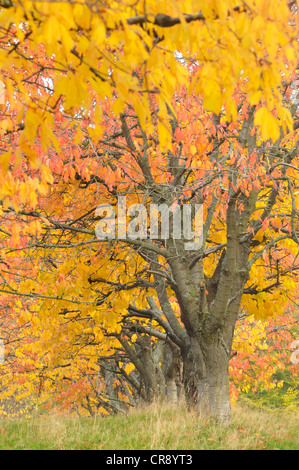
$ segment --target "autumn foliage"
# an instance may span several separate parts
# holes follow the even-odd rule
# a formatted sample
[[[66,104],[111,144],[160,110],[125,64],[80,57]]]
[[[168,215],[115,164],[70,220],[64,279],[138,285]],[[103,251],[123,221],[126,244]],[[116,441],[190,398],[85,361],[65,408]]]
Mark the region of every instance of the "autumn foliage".
[[[33,404],[44,404],[79,413],[113,413],[125,411],[139,401],[164,396],[175,401],[184,395],[188,403],[225,421],[229,418],[229,377],[232,398],[236,400],[239,394],[283,387],[284,380],[279,372],[286,370],[290,386],[295,391],[299,365],[290,363],[290,343],[296,338],[298,265],[298,26],[296,1],[251,0],[245,3],[229,0],[205,2],[200,13],[196,1],[140,2],[96,2],[88,1],[73,2],[0,2],[0,70],[5,92],[0,118],[1,139],[0,176],[1,225],[0,284],[1,299],[0,334],[6,349],[6,362],[0,366],[0,396],[4,409],[25,409]],[[142,203],[149,213],[151,205],[167,204],[173,208],[196,204],[203,206],[202,247],[186,252],[182,239],[177,241],[170,230],[169,238],[145,239],[127,235],[100,241],[95,230],[106,214],[98,212],[98,205],[111,205],[118,215],[120,197],[126,197],[127,207]],[[124,223],[134,225],[137,235],[140,228],[138,215],[126,213]]]

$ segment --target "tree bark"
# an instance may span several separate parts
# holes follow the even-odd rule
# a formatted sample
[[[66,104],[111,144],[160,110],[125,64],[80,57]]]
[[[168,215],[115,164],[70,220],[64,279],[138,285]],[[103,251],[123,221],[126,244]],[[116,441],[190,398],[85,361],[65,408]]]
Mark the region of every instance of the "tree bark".
[[[229,423],[231,414],[230,402],[229,383],[228,364],[229,358],[220,333],[211,341],[207,341],[203,338],[200,339],[201,344],[195,340],[192,341],[192,350],[183,356],[184,366],[183,375],[186,402],[189,409],[196,409],[200,418],[214,418],[224,424]]]

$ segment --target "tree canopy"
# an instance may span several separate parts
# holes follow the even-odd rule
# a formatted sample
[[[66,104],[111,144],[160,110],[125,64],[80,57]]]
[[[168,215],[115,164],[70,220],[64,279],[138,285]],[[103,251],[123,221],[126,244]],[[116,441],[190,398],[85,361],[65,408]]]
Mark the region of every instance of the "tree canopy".
[[[183,388],[188,404],[227,422],[230,413],[228,371],[233,352],[234,329],[239,318],[253,314],[256,322],[283,313],[290,301],[296,301],[298,266],[298,27],[296,2],[259,0],[244,2],[226,0],[206,2],[198,12],[198,2],[187,1],[107,2],[34,2],[0,1],[1,77],[5,90],[1,114],[1,168],[0,172],[1,226],[1,302],[6,343],[18,342],[10,357],[16,369],[4,370],[3,383],[8,384],[16,370],[25,372],[24,388],[50,394],[59,377],[62,394],[68,387],[68,401],[85,400],[85,407],[117,411],[134,404],[139,397],[148,400],[164,394],[175,400]],[[186,250],[186,233],[177,239],[172,224],[177,209],[202,207],[202,245]],[[119,217],[125,197],[127,210],[122,219],[127,231],[121,234],[119,222],[115,238],[99,239],[97,230],[106,220],[98,206],[109,205]],[[168,235],[151,238],[150,207],[167,206],[170,225]],[[135,211],[142,205],[146,212],[145,220]],[[140,237],[142,222],[145,235]]]

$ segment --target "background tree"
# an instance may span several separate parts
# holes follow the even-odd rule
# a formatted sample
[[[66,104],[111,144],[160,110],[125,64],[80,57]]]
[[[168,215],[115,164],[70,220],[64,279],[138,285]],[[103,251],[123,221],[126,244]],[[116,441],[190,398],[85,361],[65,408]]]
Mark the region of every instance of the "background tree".
[[[165,391],[165,382],[169,381],[169,391],[178,380],[172,373],[183,365],[183,384],[188,404],[227,422],[230,414],[228,372],[234,329],[241,306],[265,318],[274,300],[277,311],[286,303],[286,294],[295,285],[297,265],[297,174],[296,73],[297,31],[295,2],[282,1],[274,7],[262,1],[242,7],[224,0],[199,13],[187,2],[168,2],[162,14],[155,2],[130,8],[119,3],[116,15],[112,5],[98,7],[88,2],[56,5],[42,2],[6,3],[1,15],[2,33],[2,72],[9,99],[2,121],[3,139],[1,194],[5,225],[3,259],[12,263],[1,289],[2,293],[43,301],[34,322],[39,334],[41,348],[45,348],[55,368],[63,357],[73,358],[84,348],[83,362],[90,358],[85,348],[96,345],[113,359],[128,381],[149,398]],[[183,239],[178,241],[170,230],[169,239],[141,240],[130,237],[105,244],[95,237],[96,208],[99,203],[116,204],[118,195],[126,196],[128,203],[181,205],[204,204],[203,246],[194,252],[186,251]],[[140,375],[128,374],[121,363],[132,362]],[[15,282],[22,265],[31,275]],[[117,356],[119,347],[124,354],[124,362]],[[101,365],[107,388],[107,370]],[[161,341],[167,345],[167,351],[161,351]],[[93,362],[99,367],[98,354]]]

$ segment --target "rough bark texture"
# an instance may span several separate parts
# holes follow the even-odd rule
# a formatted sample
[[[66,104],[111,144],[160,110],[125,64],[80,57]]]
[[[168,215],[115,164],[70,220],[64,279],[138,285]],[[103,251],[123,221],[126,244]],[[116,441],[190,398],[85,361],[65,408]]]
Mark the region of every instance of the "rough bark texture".
[[[192,351],[184,361],[184,383],[187,403],[189,407],[197,409],[198,413],[200,417],[214,417],[222,422],[229,422],[230,418],[230,405],[229,388],[228,365],[228,358],[220,339],[208,345],[196,346],[202,357],[200,361],[196,361],[195,359],[199,352],[195,353]]]
[[[203,229],[203,247],[196,251],[186,251],[183,239],[175,239],[171,230],[166,244],[146,244],[138,251],[150,265],[154,278],[153,284],[159,300],[159,306],[149,299],[149,309],[145,311],[135,309],[135,315],[156,320],[165,332],[163,336],[160,332],[152,333],[154,337],[164,341],[170,348],[167,352],[162,366],[163,386],[172,401],[176,394],[174,385],[179,383],[175,373],[181,362],[183,366],[182,381],[188,406],[198,409],[199,415],[214,417],[226,424],[230,419],[229,379],[228,370],[235,325],[237,320],[245,285],[250,276],[251,262],[249,258],[254,237],[275,206],[278,190],[274,186],[263,202],[263,213],[255,219],[254,214],[259,196],[259,190],[253,188],[245,194],[238,186],[236,172],[233,168],[229,174],[229,183],[225,189],[226,221],[219,220],[219,213],[217,223],[226,227],[226,240],[218,244],[216,240],[209,241],[211,229],[215,223],[215,213],[219,199],[219,195],[214,194],[206,206],[207,212]],[[139,165],[152,200],[156,205],[167,204],[173,200],[173,188],[179,189],[184,186],[187,169],[179,166],[177,156],[169,154],[169,171],[175,176],[172,185],[158,185],[152,178],[147,158],[142,159]],[[251,155],[257,147],[255,134],[252,135],[254,106],[248,113],[237,138],[238,142]],[[229,157],[230,153],[223,155],[219,152],[220,142],[216,134],[213,142],[214,148],[210,157],[222,163]],[[203,259],[212,254],[217,254],[213,273],[207,275],[204,269]],[[173,309],[166,289],[170,286],[173,291],[180,309],[179,320]],[[199,190],[191,201],[196,204],[206,204]],[[135,364],[143,378],[147,367],[151,367],[149,359],[145,367]],[[297,145],[284,158],[284,164],[292,159],[297,149]],[[207,176],[202,183],[203,187],[213,183],[213,177]],[[173,133],[178,124],[170,111]],[[143,379],[148,387],[155,388],[149,379]],[[219,125],[221,116],[214,116],[215,125]],[[212,238],[218,237],[214,225]],[[129,147],[130,141],[125,132],[124,135]],[[159,256],[163,256],[164,260],[160,265]],[[176,359],[175,348],[180,351]],[[279,141],[272,150],[277,150]],[[172,221],[170,212],[170,227]]]

